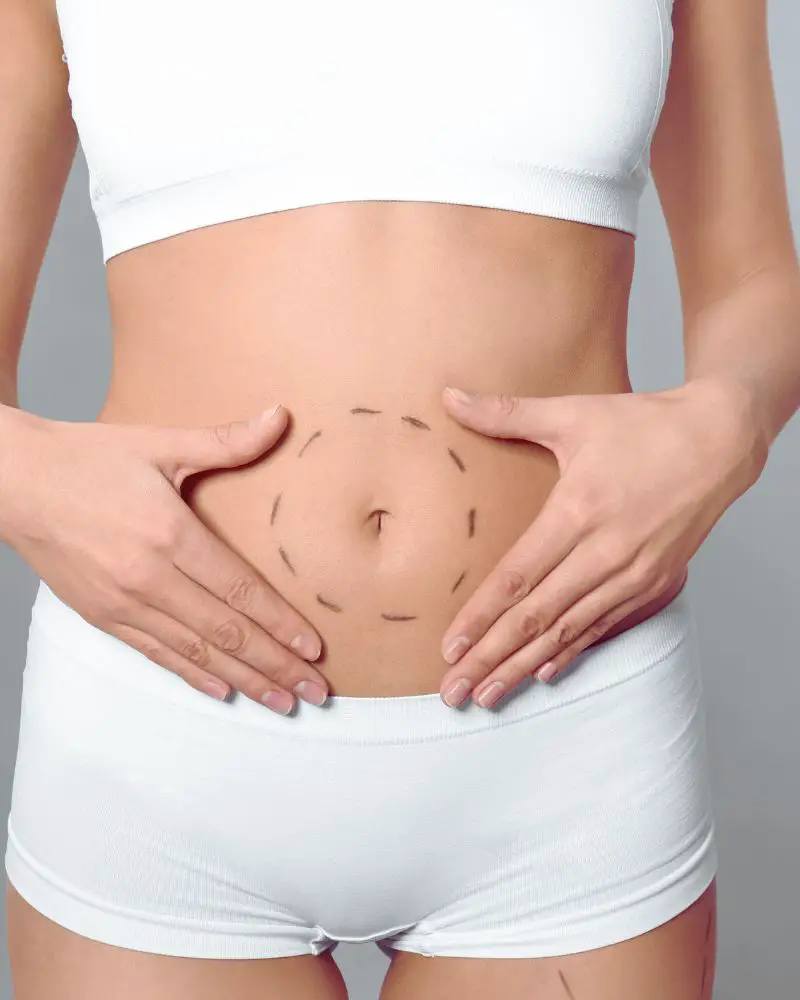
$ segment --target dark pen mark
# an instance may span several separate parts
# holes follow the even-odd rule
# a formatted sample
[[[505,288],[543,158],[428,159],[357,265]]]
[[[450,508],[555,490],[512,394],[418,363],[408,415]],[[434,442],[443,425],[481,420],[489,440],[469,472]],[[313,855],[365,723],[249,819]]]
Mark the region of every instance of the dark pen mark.
[[[283,548],[279,546],[278,550],[280,555],[284,562],[291,571],[292,573],[296,575],[296,571],[289,559],[288,556]]]
[[[430,426],[421,420],[412,416],[402,416],[401,420],[408,423],[417,428],[430,430]]]
[[[712,914],[710,910],[708,917],[706,932],[705,937],[705,942],[707,945],[709,938],[711,929],[712,919]]]
[[[473,537],[475,532],[475,521],[476,511],[474,508],[470,510],[468,516],[468,537]]]
[[[384,619],[390,621],[406,621],[415,620],[417,616],[390,615],[388,614],[382,613],[381,616]]]
[[[277,513],[281,499],[282,494],[278,494],[275,499],[273,504],[270,521],[270,525],[274,524]]]
[[[306,442],[301,449],[297,457],[302,457],[303,453],[310,443],[321,435],[322,431],[320,430],[314,432],[311,436]]]
[[[316,596],[317,601],[324,606],[336,612],[341,612],[342,608],[334,603],[330,601],[325,599],[318,593]]]
[[[351,408],[350,413],[353,414],[379,414],[383,411],[372,409],[365,407],[354,407],[356,408]]]
[[[462,460],[452,448],[447,448],[448,452],[458,467],[462,472],[465,471],[465,466]]]
[[[451,593],[454,593],[455,591],[465,578],[466,574],[465,570],[459,577],[458,579],[451,589]]]
[[[558,972],[561,982],[570,1000],[575,1000],[574,994],[572,992],[564,976],[563,972],[559,968]]]

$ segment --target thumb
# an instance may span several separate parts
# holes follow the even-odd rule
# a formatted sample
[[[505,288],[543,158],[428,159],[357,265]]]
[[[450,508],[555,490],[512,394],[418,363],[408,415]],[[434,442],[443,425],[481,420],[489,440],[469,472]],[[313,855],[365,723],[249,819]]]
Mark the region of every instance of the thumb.
[[[161,467],[178,489],[187,477],[201,471],[241,466],[257,458],[273,447],[285,428],[287,416],[286,409],[279,404],[250,419],[227,422],[194,429],[178,429],[170,437]]]
[[[463,424],[486,435],[496,437],[519,438],[549,446],[556,444],[563,436],[571,421],[570,396],[530,397],[496,394],[466,393],[462,390],[448,387],[443,394],[448,411]]]

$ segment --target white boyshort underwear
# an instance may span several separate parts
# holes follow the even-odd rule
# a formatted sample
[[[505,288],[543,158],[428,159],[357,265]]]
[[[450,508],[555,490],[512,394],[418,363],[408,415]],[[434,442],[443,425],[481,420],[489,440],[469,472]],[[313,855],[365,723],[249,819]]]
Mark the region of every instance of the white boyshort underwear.
[[[696,631],[686,587],[656,615],[578,655],[562,677],[548,686],[529,678],[492,709],[447,707],[437,694],[390,697],[331,697],[322,709],[299,701],[293,714],[284,717],[239,694],[222,703],[194,689],[120,640],[91,625],[41,583],[31,617],[5,863],[10,882],[28,902],[50,919],[86,937],[133,950],[186,957],[255,958],[321,953],[341,942],[374,942],[389,956],[393,948],[433,956],[517,958],[563,955],[609,945],[644,933],[682,912],[708,888],[717,866],[706,751],[705,714]]]

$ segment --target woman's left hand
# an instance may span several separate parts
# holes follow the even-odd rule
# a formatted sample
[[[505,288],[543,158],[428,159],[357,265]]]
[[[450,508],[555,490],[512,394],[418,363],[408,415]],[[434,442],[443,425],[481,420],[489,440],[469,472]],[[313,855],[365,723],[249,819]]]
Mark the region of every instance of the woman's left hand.
[[[741,394],[713,378],[699,378],[673,389],[655,392],[537,397],[473,394],[469,402],[460,402],[447,391],[442,394],[448,412],[463,425],[488,436],[523,439],[550,449],[556,457],[561,476],[532,524],[469,598],[445,633],[442,649],[446,661],[455,665],[444,675],[440,696],[453,707],[470,695],[485,708],[494,703],[530,673],[549,681],[581,651],[634,611],[667,591],[686,571],[687,564],[728,506],[759,478],[767,456]],[[467,641],[453,654],[446,653],[461,636]]]

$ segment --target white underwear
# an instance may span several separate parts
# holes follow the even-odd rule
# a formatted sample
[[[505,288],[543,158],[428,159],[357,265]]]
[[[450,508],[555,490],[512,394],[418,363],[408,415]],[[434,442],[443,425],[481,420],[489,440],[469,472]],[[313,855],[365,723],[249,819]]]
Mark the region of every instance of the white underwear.
[[[388,955],[392,948],[426,955],[506,958],[562,955],[609,945],[644,933],[680,913],[701,895],[716,874],[717,859],[707,771],[705,717],[696,632],[686,587],[657,615],[580,654],[564,675],[550,686],[528,679],[493,709],[445,707],[438,694],[370,698],[332,696],[322,709],[299,701],[294,714],[283,717],[241,695],[218,703],[119,640],[87,623],[42,583],[34,606],[24,673],[20,731],[5,860],[9,880],[26,900],[50,919],[84,936],[128,949],[188,957],[249,958],[321,953],[340,942],[374,941]]]

